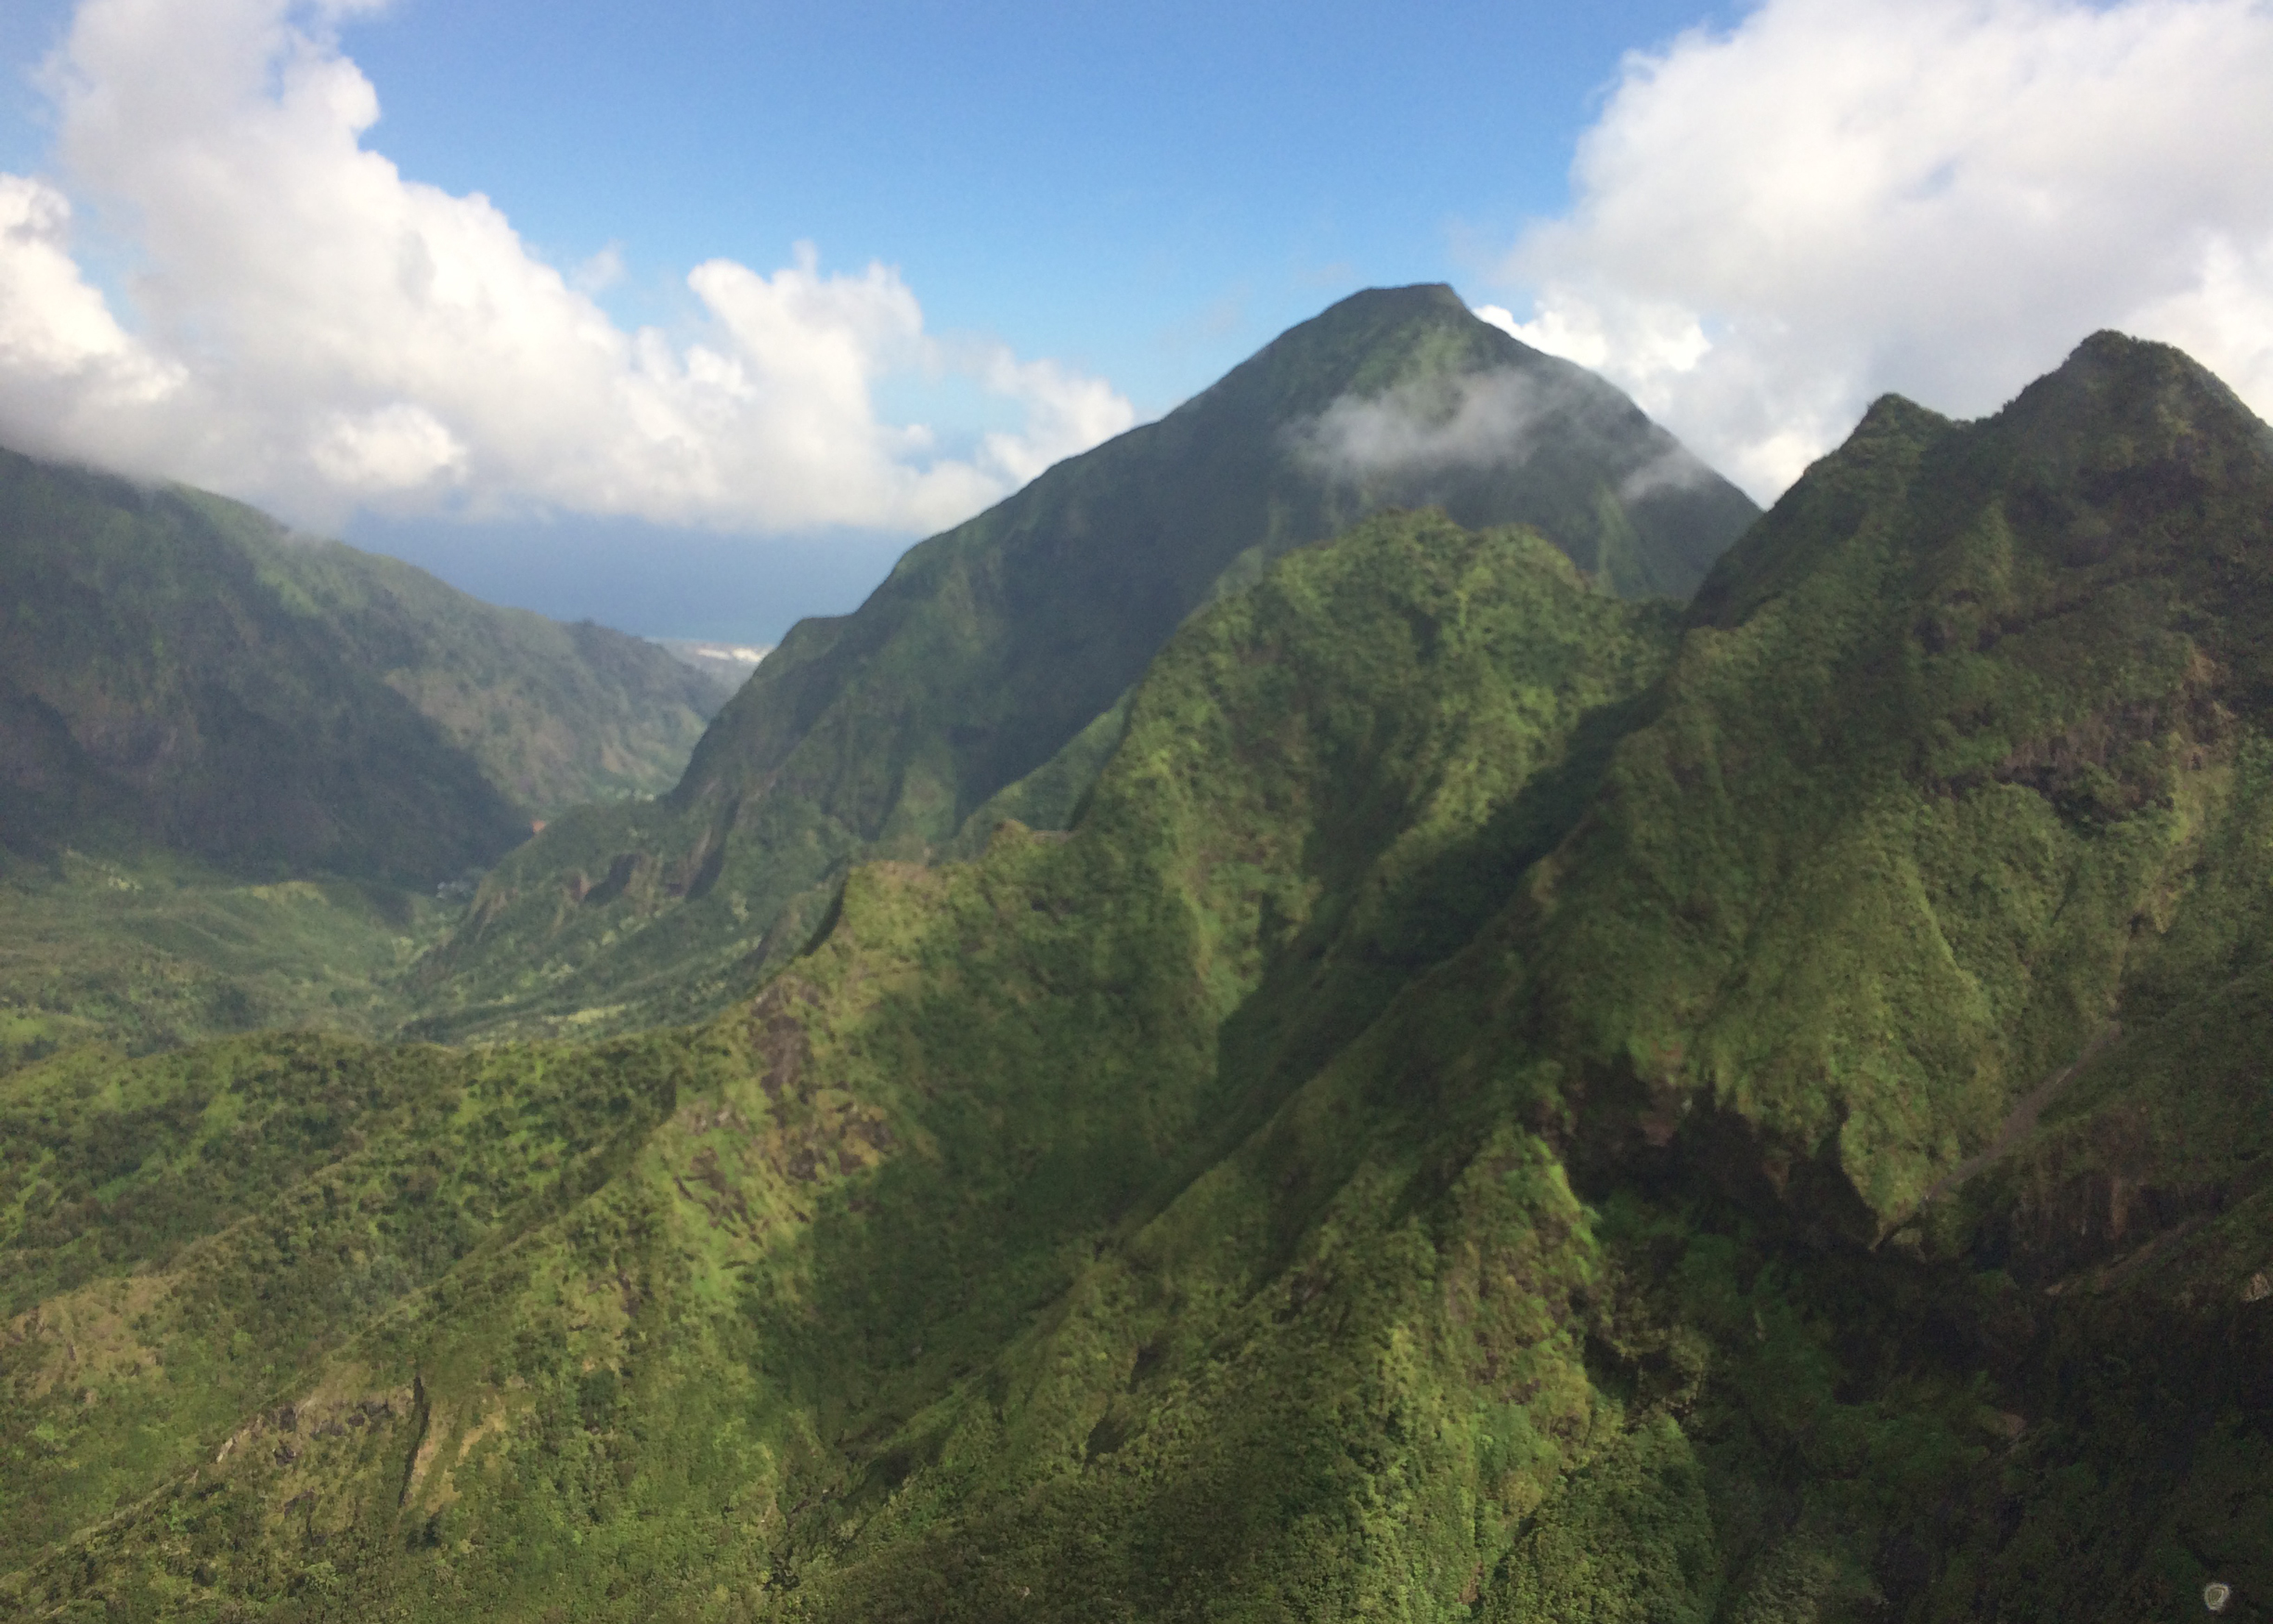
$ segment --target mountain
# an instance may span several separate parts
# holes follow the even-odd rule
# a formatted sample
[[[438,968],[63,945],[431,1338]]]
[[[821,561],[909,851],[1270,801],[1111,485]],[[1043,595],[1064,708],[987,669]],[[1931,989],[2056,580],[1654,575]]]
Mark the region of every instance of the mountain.
[[[1334,546],[1299,552],[1183,630],[1132,701],[1129,734],[1069,839],[1006,830],[981,864],[856,868],[829,941],[748,1006],[704,1028],[578,1050],[503,1045],[464,1054],[256,1038],[141,1063],[84,1108],[85,1066],[57,1059],[9,1085],[11,1236],[1,1310],[45,1327],[11,1350],[19,1407],[0,1421],[22,1489],[0,1506],[0,1549],[40,1551],[124,1498],[182,1506],[124,1522],[91,1591],[49,1562],[1,1593],[24,1612],[142,1584],[141,1574],[181,1566],[199,1598],[258,1607],[289,1598],[305,1553],[253,1530],[300,1495],[343,1594],[416,1612],[432,1605],[439,1551],[473,1615],[590,1611],[591,1571],[532,1585],[526,1565],[572,1528],[624,1582],[623,1605],[666,1605],[641,1516],[651,1508],[740,1605],[789,1579],[810,1534],[784,1521],[845,1499],[848,1435],[908,1475],[927,1451],[884,1448],[896,1422],[958,1394],[1022,1411],[1016,1353],[1116,1232],[1133,1231],[1270,1112],[1276,1075],[1215,1074],[1219,1049],[1299,1077],[1305,1014],[1349,1029],[1473,925],[1474,908],[1572,813],[1602,747],[1584,720],[1639,693],[1670,653],[1671,614],[1598,594],[1537,537],[1396,517]],[[133,1332],[93,1329],[136,1279]],[[539,1475],[522,1466],[526,1425],[561,1456]],[[404,1506],[400,1535],[344,1508]],[[1278,1004],[1241,1014],[1273,960]],[[81,1357],[102,1396],[71,1410]],[[1333,944],[1331,984],[1313,982],[1314,944]],[[524,1484],[513,1509],[492,1512],[491,1484]],[[1498,816],[1535,777],[1549,781],[1517,816]]]
[[[0,452],[0,601],[7,604],[0,657],[0,839],[18,853],[149,843],[230,866],[280,876],[316,870],[428,885],[495,861],[540,821],[580,802],[666,788],[721,695],[714,684],[637,638],[482,604],[411,567],[331,543],[299,539],[255,511],[188,487],[155,488]]]
[[[108,1041],[137,1053],[261,1024],[389,1032],[409,1013],[393,983],[451,912],[432,896],[438,881],[455,888],[573,802],[667,789],[727,690],[637,638],[485,605],[402,564],[292,535],[251,509],[184,487],[152,488],[0,452],[0,1069],[75,1043]]]
[[[974,862],[858,865],[810,946],[747,1001],[699,1025],[591,1046],[511,1043],[468,1051],[262,1035],[132,1063],[64,1056],[0,1082],[1,1595],[19,1617],[993,1618],[2124,1619],[2273,1611],[2273,908],[2261,857],[2273,832],[2273,433],[2179,353],[2103,333],[1993,419],[1962,424],[1890,398],[1722,558],[1688,608],[1603,595],[1537,534],[1393,513],[1283,558],[1184,622],[1149,666],[1071,831],[1001,826]]]
[[[799,623],[711,726],[669,800],[564,819],[487,884],[472,921],[431,964],[435,1036],[606,1018],[622,1026],[713,1009],[811,933],[849,862],[877,856],[922,861],[940,854],[991,799],[1054,760],[1053,815],[1068,812],[1112,740],[1111,712],[1178,624],[1214,594],[1253,578],[1266,562],[1383,508],[1437,504],[1463,524],[1529,524],[1615,591],[1684,597],[1758,510],[1604,382],[1475,319],[1448,287],[1360,292],[1290,331],[1169,416],[1056,466],[1003,504],[913,549],[855,615]],[[984,838],[994,807],[956,850]]]
[[[2108,1030],[2223,980],[2240,960],[2185,958],[2193,930],[2212,917],[2244,961],[2253,888],[2218,852],[2254,816],[2255,756],[2273,689],[2273,436],[2221,383],[2176,351],[2101,333],[1989,421],[1958,426],[1898,398],[1878,402],[1838,456],[1816,467],[1716,568],[1691,606],[1692,629],[1656,722],[1624,749],[1594,816],[1539,874],[1522,929],[1533,967],[1528,1034],[1572,1071],[1644,1091],[1648,1120],[1734,1130],[1788,1169],[1786,1192],[1855,1243],[1878,1244],[1987,1144],[2039,1080],[2058,1074]]]

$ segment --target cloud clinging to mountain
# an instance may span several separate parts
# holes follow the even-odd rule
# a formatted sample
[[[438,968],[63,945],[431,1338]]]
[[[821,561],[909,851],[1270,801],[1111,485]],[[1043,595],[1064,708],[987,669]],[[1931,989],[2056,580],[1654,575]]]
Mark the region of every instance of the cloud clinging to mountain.
[[[1702,454],[1765,498],[1848,431],[1872,396],[1891,389],[1957,415],[1990,411],[2095,329],[2111,326],[2178,344],[2227,378],[2262,415],[2273,411],[2273,8],[2260,0],[2126,0],[2094,7],[2066,0],[1768,0],[1727,32],[1691,31],[1658,52],[1632,57],[1576,158],[1572,212],[1526,232],[1501,268],[1508,285],[1534,292],[1528,318],[1483,311],[1528,342],[1607,373]]]
[[[921,530],[965,517],[1050,463],[1129,426],[1132,409],[1104,383],[982,343],[947,345],[927,332],[916,296],[890,267],[825,273],[810,247],[770,275],[719,258],[687,276],[699,315],[691,333],[622,330],[594,300],[617,251],[565,276],[530,253],[496,205],[409,180],[362,139],[379,115],[375,89],[338,47],[330,26],[365,0],[83,0],[50,71],[62,183],[0,175],[0,441],[216,487],[326,523],[357,504],[486,512],[552,509],[754,530],[849,525]],[[969,457],[942,457],[929,430],[884,420],[874,389],[888,375],[957,371],[1023,409],[1023,428],[987,435]],[[71,256],[74,202],[126,224],[137,265],[124,309],[114,309]]]
[[[1583,410],[1591,403],[1576,391],[1559,391],[1529,372],[1507,370],[1463,375],[1448,386],[1440,380],[1403,385],[1375,396],[1351,395],[1335,400],[1325,411],[1290,431],[1297,449],[1318,465],[1354,480],[1526,461],[1536,448],[1536,430],[1543,418],[1555,411]]]

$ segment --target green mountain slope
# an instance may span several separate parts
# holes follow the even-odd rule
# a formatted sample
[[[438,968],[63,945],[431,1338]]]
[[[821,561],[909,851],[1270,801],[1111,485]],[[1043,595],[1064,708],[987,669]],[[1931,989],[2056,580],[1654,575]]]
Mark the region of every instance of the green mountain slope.
[[[351,1499],[399,1492],[407,1462],[434,1440],[420,1482],[413,1525],[454,1543],[449,1508],[473,1502],[472,1462],[521,1393],[592,1392],[595,1418],[649,1390],[662,1407],[638,1422],[661,1476],[645,1489],[629,1440],[599,1456],[578,1441],[576,1495],[648,1505],[688,1538],[733,1501],[777,1526],[772,1490],[810,1476],[809,1497],[844,1480],[843,1430],[887,1428],[991,1364],[1085,1269],[1093,1247],[1175,1193],[1306,1072],[1306,1052],[1364,1020],[1573,815],[1601,753],[1588,722],[1637,693],[1664,663],[1669,616],[1591,593],[1542,541],[1406,519],[1296,558],[1186,630],[1136,699],[1128,738],[1072,839],[1007,833],[981,865],[861,868],[829,944],[746,1011],[685,1039],[651,1038],[563,1064],[616,1090],[599,1120],[630,1161],[583,1204],[548,1207],[534,1167],[592,1153],[564,1128],[547,1050],[373,1051],[257,1042],[143,1064],[83,1108],[84,1072],[58,1061],[18,1079],[19,1229],[6,1310],[39,1304],[19,1352],[14,1464],[30,1473],[6,1542],[42,1545],[117,1501],[120,1438],[144,1439],[139,1467],[165,1499],[202,1492],[232,1416],[293,1403],[295,1434],[232,1450],[253,1467],[320,1470]],[[528,1588],[562,1510],[549,1486],[463,1581],[476,1609],[572,1604],[589,1585],[581,1571]],[[214,1528],[191,1540],[221,1592],[294,1584],[297,1558],[253,1554],[266,1537]],[[72,1361],[119,1290],[148,1293],[97,1403],[84,1404]],[[222,1278],[263,1279],[268,1258],[322,1262],[323,1316],[256,1306],[299,1302],[297,1261],[221,1319],[202,1319]],[[468,1206],[466,1148],[491,1142],[472,1113],[518,1128],[496,1148],[506,1180]],[[312,1436],[353,1407],[293,1397],[316,1384],[389,1410],[383,1448],[369,1428]],[[354,1537],[352,1592],[383,1594],[400,1540]],[[744,1584],[778,1560],[779,1526],[756,1540],[736,1521],[731,1570]],[[659,1548],[634,1542],[608,1559],[651,1599]],[[240,1132],[279,1147],[276,1163],[242,1173],[221,1150]],[[456,1310],[463,1269],[495,1267],[469,1316]],[[431,1190],[410,1210],[396,1169],[432,1166]],[[410,1563],[398,1579],[432,1598],[433,1564]],[[78,1234],[119,1236],[116,1256],[93,1258]],[[642,1371],[618,1363],[627,1335],[655,1356]],[[349,1487],[361,1472],[392,1473],[392,1491]],[[461,1079],[470,1064],[493,1080],[496,1103]],[[1227,1075],[1216,1053],[1228,1041],[1247,1060]],[[440,1224],[449,1245],[400,1235]],[[311,1128],[290,1101],[321,1099]]]
[[[425,890],[489,863],[569,803],[668,788],[724,692],[640,639],[481,604],[406,565],[288,535],[253,510],[188,489],[153,490],[0,452],[0,1067],[75,1042],[105,1038],[138,1051],[264,1023],[392,1030],[406,1007],[385,988],[444,917]]]
[[[527,825],[585,801],[668,788],[719,696],[713,684],[640,639],[482,604],[413,568],[336,544],[299,540],[253,510],[187,488],[146,490],[122,481],[0,452],[0,768],[7,786],[1,835],[14,851],[148,842],[227,864],[296,873],[314,869],[427,883],[489,862],[527,834]]]
[[[1633,1079],[1662,1121],[1735,1114],[1824,1199],[1818,1215],[1869,1242],[1991,1139],[2019,1097],[2074,1059],[2160,969],[2163,927],[2189,904],[2203,841],[2245,810],[2240,773],[2273,694],[2266,638],[2273,627],[2273,451],[2264,424],[2178,352],[2103,334],[1986,422],[1955,426],[1897,399],[1877,405],[1843,451],[1815,470],[1727,557],[1701,591],[1660,719],[1624,750],[1593,820],[1538,878],[1524,929],[1537,944],[1535,1040],[1586,1072]]]
[[[410,1013],[399,983],[420,951],[434,942],[462,904],[383,884],[324,877],[263,882],[161,851],[108,859],[68,849],[44,864],[18,865],[0,875],[0,1072],[79,1046],[97,1044],[137,1056],[257,1028],[310,1028],[372,1034],[395,1032]]]
[[[1448,287],[1361,292],[1292,331],[1171,415],[1061,464],[985,514],[913,549],[855,616],[800,623],[717,720],[668,804],[582,814],[550,831],[500,872],[433,974],[436,1035],[549,1026],[569,1017],[619,1025],[712,1009],[806,938],[845,863],[868,856],[928,861],[990,798],[1043,766],[1107,714],[1177,625],[1212,593],[1377,508],[1436,504],[1465,524],[1527,523],[1617,592],[1684,596],[1758,510],[1600,379],[1526,347],[1472,316]],[[1075,746],[1052,804],[1063,808],[1085,784],[1111,734]]]
[[[0,1531],[6,1603],[25,1617],[964,1619],[2127,1619],[2195,1614],[2215,1579],[2241,1619],[2273,1612],[2272,936],[2260,855],[2273,828],[2273,711],[2262,682],[2273,437],[2176,352],[2103,335],[1995,419],[1957,425],[1890,400],[1730,553],[1688,612],[1603,596],[1538,538],[1396,514],[1288,557],[1181,627],[1131,696],[1119,743],[1067,835],[1005,826],[973,863],[859,866],[810,951],[715,1020],[593,1048],[505,1045],[474,1053],[262,1037],[124,1065],[60,1059],[0,1081]]]

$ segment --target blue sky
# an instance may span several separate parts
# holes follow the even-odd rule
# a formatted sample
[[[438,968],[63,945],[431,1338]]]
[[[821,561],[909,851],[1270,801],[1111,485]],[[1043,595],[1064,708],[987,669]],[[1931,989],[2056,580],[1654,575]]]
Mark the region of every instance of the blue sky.
[[[368,139],[416,180],[491,197],[536,250],[567,265],[616,245],[629,274],[603,301],[627,322],[677,318],[688,267],[717,255],[771,268],[806,240],[838,269],[880,260],[902,270],[934,329],[989,332],[1022,355],[1055,356],[1111,379],[1146,417],[1158,414],[1326,302],[1365,285],[1438,279],[1475,287],[1526,216],[1560,212],[1573,147],[1626,53],[1716,16],[1692,0],[1593,6],[1232,4],[693,4],[647,8],[582,0],[399,0],[343,30],[342,45],[376,85],[383,115]],[[68,5],[35,0],[45,25],[15,23],[19,73],[69,18]],[[37,155],[44,133],[21,121],[10,145]]]
[[[492,198],[535,250],[565,266],[615,247],[628,274],[602,301],[627,322],[681,316],[685,269],[715,255],[771,267],[804,240],[838,268],[878,259],[901,268],[936,329],[991,332],[1024,354],[1059,356],[1111,378],[1148,418],[1166,410],[1286,327],[1357,287],[1425,280],[1477,285],[1526,217],[1560,211],[1574,142],[1615,79],[1621,56],[1731,11],[1685,0],[1603,5],[765,5],[708,0],[657,9],[578,0],[401,0],[341,28],[341,45],[376,86],[383,114],[368,139],[413,179]],[[50,147],[47,100],[27,84],[71,21],[71,0],[11,0],[0,26],[12,82],[0,165],[37,170]]]
[[[1360,286],[1444,279],[1531,341],[1602,370],[1758,495],[1772,496],[1886,386],[1962,412],[1990,409],[2096,324],[2169,331],[2260,396],[2273,391],[2273,123],[2261,113],[2273,19],[2254,1],[1767,0],[1761,5],[799,5],[702,0],[661,10],[571,0],[12,0],[1,12],[0,292],[20,313],[0,326],[0,440],[214,486],[423,564],[485,595],[666,633],[773,638],[795,613],[848,609],[905,541],[991,501],[1053,458],[1169,409],[1285,328]],[[2164,242],[2133,268],[2074,269],[2146,232]],[[2017,190],[2051,200],[2033,221],[2009,218]],[[2110,122],[2133,133],[2127,154],[2093,133]]]

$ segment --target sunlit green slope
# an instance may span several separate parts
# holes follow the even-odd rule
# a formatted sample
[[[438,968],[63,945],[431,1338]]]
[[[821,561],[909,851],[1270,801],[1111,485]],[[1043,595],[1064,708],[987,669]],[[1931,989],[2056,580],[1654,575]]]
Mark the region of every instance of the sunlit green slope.
[[[1727,558],[1686,614],[1602,595],[1538,539],[1401,514],[1291,555],[1180,629],[1131,697],[1124,734],[1068,835],[1004,827],[975,862],[856,867],[815,942],[749,1001],[698,1027],[599,1046],[451,1051],[252,1038],[123,1067],[54,1061],[4,1081],[1,1599],[27,1618],[2090,1620],[2194,1616],[2212,1580],[2234,1587],[2224,1617],[2262,1619],[2273,1592],[2273,939],[2262,855],[2273,828],[2266,646],[2273,439],[2220,385],[2175,352],[2103,335],[1994,420],[1959,425],[1890,400]]]
[[[393,1032],[410,1007],[397,989],[402,976],[463,904],[386,885],[329,877],[263,882],[158,851],[123,860],[65,851],[47,863],[13,865],[0,881],[0,1072],[82,1044],[104,1044],[136,1056],[263,1026],[370,1033]]]
[[[1169,416],[1059,465],[998,507],[912,550],[856,615],[799,624],[714,723],[668,802],[578,814],[521,851],[486,887],[471,923],[431,965],[432,1033],[554,1029],[568,1020],[607,1028],[714,1009],[805,941],[847,863],[868,856],[929,861],[988,799],[1069,749],[1050,807],[1062,813],[1114,738],[1111,709],[1186,615],[1271,558],[1384,506],[1437,503],[1465,524],[1531,524],[1615,591],[1685,596],[1757,510],[1601,379],[1523,345],[1471,315],[1448,288],[1422,287],[1361,292],[1292,331]]]
[[[665,1595],[699,1601],[722,1582],[741,1605],[804,1564],[811,1512],[835,1506],[903,1423],[991,1390],[1094,1262],[1234,1146],[1412,973],[1446,954],[1579,806],[1612,716],[1662,668],[1670,618],[1590,591],[1556,552],[1517,532],[1474,538],[1431,519],[1393,522],[1294,560],[1187,629],[1136,699],[1128,738],[1072,838],[1007,832],[981,864],[859,869],[830,940],[747,1008],[695,1033],[593,1052],[366,1050],[260,1039],[95,1074],[56,1061],[12,1080],[21,1226],[8,1253],[14,1345],[9,1545],[32,1552],[147,1492],[94,1566],[98,1591],[137,1590],[151,1561],[180,1574],[179,1603],[305,1595],[308,1510],[345,1598],[407,1594],[487,1612]],[[538,1417],[570,1454],[535,1477],[518,1454]],[[59,1602],[88,1571],[58,1557],[19,1581]],[[558,1181],[605,1160],[614,1176],[566,1202]]]

